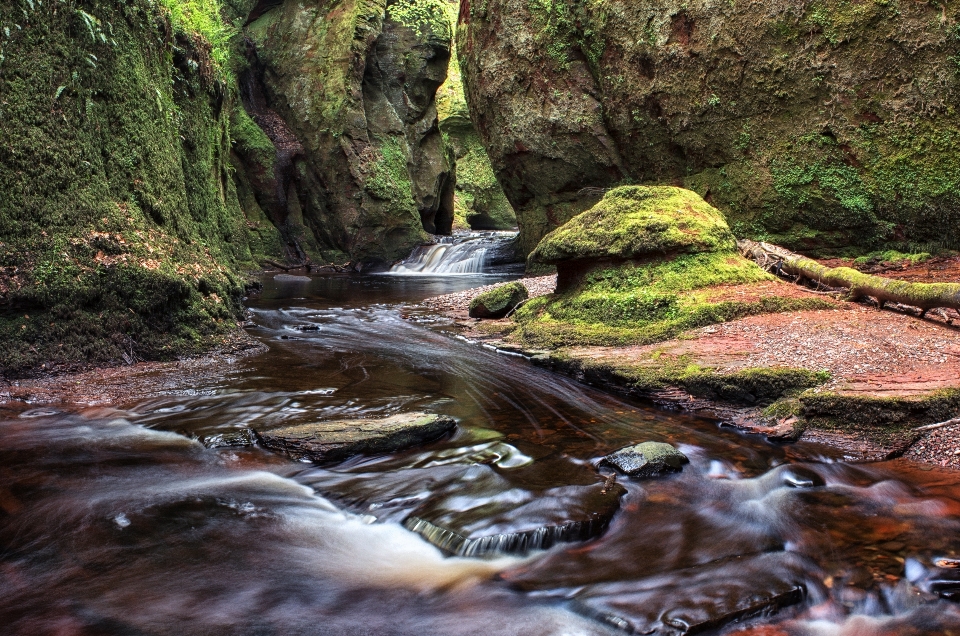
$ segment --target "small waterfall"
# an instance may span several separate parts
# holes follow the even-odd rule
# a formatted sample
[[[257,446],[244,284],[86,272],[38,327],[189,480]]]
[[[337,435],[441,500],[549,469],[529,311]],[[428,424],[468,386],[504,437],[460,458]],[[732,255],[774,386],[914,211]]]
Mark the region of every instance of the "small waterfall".
[[[389,273],[395,275],[419,276],[481,274],[491,263],[491,256],[503,250],[504,245],[515,237],[515,233],[490,232],[486,233],[472,233],[450,237],[438,237],[438,243],[419,246],[405,259],[391,268]]]

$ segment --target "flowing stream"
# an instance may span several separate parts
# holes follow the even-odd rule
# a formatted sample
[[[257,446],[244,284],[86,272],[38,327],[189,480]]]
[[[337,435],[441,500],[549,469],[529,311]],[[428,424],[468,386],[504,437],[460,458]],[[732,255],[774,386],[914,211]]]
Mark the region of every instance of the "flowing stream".
[[[424,635],[565,635],[714,633],[752,627],[746,634],[960,634],[960,607],[949,600],[958,588],[954,557],[960,555],[960,476],[917,469],[901,463],[851,465],[831,449],[807,444],[777,445],[720,428],[713,422],[660,411],[603,393],[454,336],[448,323],[410,306],[421,298],[491,282],[488,277],[405,277],[337,275],[311,278],[278,275],[250,305],[255,335],[270,351],[213,370],[187,386],[157,378],[156,389],[109,407],[8,406],[0,410],[0,633],[12,635]],[[414,410],[448,414],[459,421],[452,435],[418,448],[327,465],[293,462],[252,445],[249,431],[332,418],[381,416]],[[613,479],[597,460],[624,445],[649,440],[671,442],[692,460],[680,474],[648,480]],[[446,523],[489,540],[453,545],[432,529]],[[591,514],[594,524],[562,524]]]

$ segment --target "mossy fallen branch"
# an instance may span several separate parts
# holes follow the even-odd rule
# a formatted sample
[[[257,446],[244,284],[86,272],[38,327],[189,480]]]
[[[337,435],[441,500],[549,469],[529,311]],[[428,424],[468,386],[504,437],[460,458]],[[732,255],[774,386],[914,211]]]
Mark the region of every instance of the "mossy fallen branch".
[[[742,255],[754,260],[767,269],[807,278],[831,287],[850,289],[851,298],[874,297],[882,308],[887,301],[920,308],[922,317],[931,309],[943,307],[960,311],[960,283],[914,283],[865,274],[848,267],[831,268],[805,257],[775,245],[743,239],[737,242]]]

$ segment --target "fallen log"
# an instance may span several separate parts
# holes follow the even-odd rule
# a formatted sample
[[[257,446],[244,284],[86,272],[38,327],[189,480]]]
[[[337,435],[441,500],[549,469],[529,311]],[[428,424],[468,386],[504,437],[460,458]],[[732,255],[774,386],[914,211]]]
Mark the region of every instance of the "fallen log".
[[[960,417],[933,424],[918,427],[913,430],[917,431],[928,431],[946,427],[955,425],[960,424]]]
[[[936,308],[951,308],[960,311],[960,283],[914,283],[865,274],[849,267],[831,268],[781,247],[767,243],[741,239],[737,245],[744,256],[753,260],[769,271],[803,277],[829,287],[849,289],[851,299],[874,297],[881,308],[888,302],[907,305],[920,308],[922,318],[930,310]]]

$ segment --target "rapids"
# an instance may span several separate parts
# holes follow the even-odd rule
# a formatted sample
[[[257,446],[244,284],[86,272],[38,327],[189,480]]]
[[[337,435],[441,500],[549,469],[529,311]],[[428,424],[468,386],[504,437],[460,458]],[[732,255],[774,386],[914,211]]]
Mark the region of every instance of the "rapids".
[[[422,298],[491,282],[489,277],[334,276],[267,279],[262,295],[250,302],[252,333],[270,351],[229,364],[196,386],[158,391],[111,407],[8,405],[0,409],[0,634],[258,635],[289,634],[598,635],[635,631],[662,634],[727,631],[761,624],[753,634],[854,635],[960,633],[959,606],[943,599],[959,587],[948,566],[960,550],[960,475],[925,471],[900,463],[852,465],[831,449],[808,444],[777,445],[720,428],[713,422],[661,411],[601,392],[456,337],[447,322],[411,306]],[[294,462],[258,449],[249,431],[332,418],[383,416],[413,410],[449,414],[460,422],[454,434],[423,447],[326,466]],[[671,442],[692,460],[680,474],[649,480],[616,479],[624,495],[609,520],[579,529],[562,525],[579,505],[593,510],[600,457],[625,445],[648,440]],[[465,542],[435,548],[428,519],[455,525]],[[744,621],[724,628],[717,615]]]

